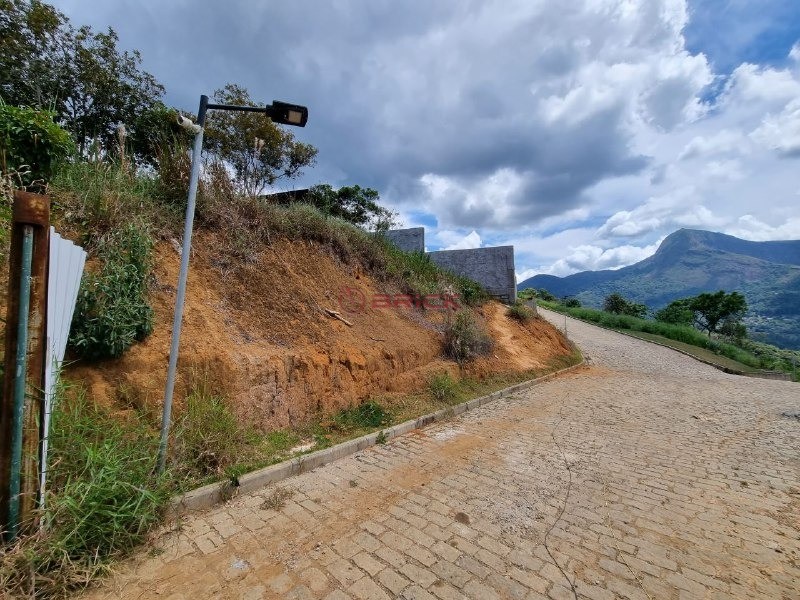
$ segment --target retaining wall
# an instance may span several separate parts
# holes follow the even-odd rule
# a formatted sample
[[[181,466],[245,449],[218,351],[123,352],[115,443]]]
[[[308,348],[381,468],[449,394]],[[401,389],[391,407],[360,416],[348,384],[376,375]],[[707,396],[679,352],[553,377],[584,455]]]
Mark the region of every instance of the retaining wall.
[[[400,249],[406,252],[425,252],[424,237],[424,227],[418,227],[416,228],[410,228],[385,231],[382,235]]]
[[[498,298],[507,303],[513,303],[516,298],[516,284],[514,256],[514,246],[499,246],[493,247],[459,250],[446,250],[427,253],[437,265],[454,273],[468,277],[481,284],[493,296]]]

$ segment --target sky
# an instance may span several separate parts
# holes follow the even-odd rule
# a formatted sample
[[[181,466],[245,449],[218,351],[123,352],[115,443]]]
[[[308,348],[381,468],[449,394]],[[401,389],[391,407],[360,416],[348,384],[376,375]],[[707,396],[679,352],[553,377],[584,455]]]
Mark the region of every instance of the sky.
[[[518,280],[540,273],[563,275],[584,270],[620,268],[651,255],[666,235],[682,227],[719,231],[751,240],[800,239],[800,2],[793,0],[333,0],[256,1],[58,0],[52,2],[76,24],[117,30],[122,48],[141,50],[144,68],[166,86],[166,103],[195,112],[200,97],[233,82],[247,87],[253,97],[268,102],[277,99],[309,106],[309,125],[292,133],[319,148],[318,162],[298,181],[281,183],[280,190],[322,183],[369,186],[379,190],[383,202],[399,213],[403,226],[425,226],[428,250],[514,244]]]

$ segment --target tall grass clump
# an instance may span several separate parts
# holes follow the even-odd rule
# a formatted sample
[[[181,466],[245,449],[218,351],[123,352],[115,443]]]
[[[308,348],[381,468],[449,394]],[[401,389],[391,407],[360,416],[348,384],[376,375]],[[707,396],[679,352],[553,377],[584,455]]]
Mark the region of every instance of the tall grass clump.
[[[195,378],[194,384],[177,419],[174,434],[174,461],[177,470],[190,478],[201,481],[227,474],[234,465],[247,463],[257,458],[257,434],[241,426],[223,397],[214,391],[207,377],[200,376]]]
[[[153,430],[135,414],[123,421],[90,402],[81,390],[72,390],[66,398],[62,389],[51,424],[47,496],[40,531],[0,551],[0,589],[10,597],[41,598],[65,597],[72,591],[85,587],[90,580],[107,572],[111,561],[123,557],[142,542],[152,527],[159,522],[172,492],[169,473],[158,477],[152,473],[159,439]]]
[[[488,334],[482,330],[472,313],[467,310],[462,310],[454,314],[448,314],[448,319],[445,325],[444,334],[444,354],[462,365],[469,360],[489,352],[492,345],[492,341]]]
[[[435,375],[429,380],[428,388],[431,394],[436,401],[450,403],[458,398],[458,383],[451,377],[450,373],[446,371]]]
[[[86,161],[64,162],[51,182],[49,189],[53,202],[54,217],[75,230],[82,236],[82,244],[90,248],[105,235],[129,221],[133,215],[152,226],[162,223],[164,219],[161,214],[164,210],[163,204],[159,203],[159,179],[153,175],[133,172],[129,166],[118,162]]]
[[[372,429],[390,424],[391,417],[384,407],[374,400],[369,400],[357,406],[342,410],[333,417],[333,421],[337,428],[344,431],[351,431],[361,429]]]

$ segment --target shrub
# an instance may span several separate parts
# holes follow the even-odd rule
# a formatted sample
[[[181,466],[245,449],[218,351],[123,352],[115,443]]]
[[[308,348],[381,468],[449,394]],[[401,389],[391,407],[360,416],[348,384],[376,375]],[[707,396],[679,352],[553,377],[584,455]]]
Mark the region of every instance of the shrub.
[[[358,406],[342,410],[333,419],[338,428],[343,430],[364,429],[371,429],[384,426],[389,424],[391,420],[389,415],[386,411],[383,406],[372,400],[370,400]]]
[[[509,307],[506,312],[507,316],[515,319],[523,323],[530,321],[534,316],[534,311],[523,303],[519,301]]]
[[[581,308],[581,303],[579,299],[575,297],[565,297],[562,301],[563,305],[568,308]]]
[[[452,378],[449,373],[445,371],[432,377],[429,383],[428,388],[435,400],[439,402],[450,402],[456,399],[457,395],[457,384]]]
[[[0,169],[4,174],[19,173],[21,177],[20,184],[25,187],[41,188],[51,177],[57,164],[75,151],[74,143],[69,133],[53,122],[53,113],[45,111],[13,106],[4,103],[0,99]]]
[[[444,354],[462,365],[467,361],[477,356],[488,353],[491,348],[491,339],[485,332],[480,329],[473,316],[468,310],[463,310],[453,315],[448,315],[448,320],[445,325],[444,336]]]
[[[550,302],[557,302],[557,297],[544,288],[539,288],[541,289],[535,291],[536,296],[541,299]]]
[[[143,226],[135,223],[130,223],[103,239],[98,249],[98,253],[104,262],[98,273],[86,273],[82,282],[73,319],[70,345],[78,355],[90,359],[117,358],[136,341],[143,340],[153,329],[153,312],[147,300],[147,282],[151,266],[152,240]]]

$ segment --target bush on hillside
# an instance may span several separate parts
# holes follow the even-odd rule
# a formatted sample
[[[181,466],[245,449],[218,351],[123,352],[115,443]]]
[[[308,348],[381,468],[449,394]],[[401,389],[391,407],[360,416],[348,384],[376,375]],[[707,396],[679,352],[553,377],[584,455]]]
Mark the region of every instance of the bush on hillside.
[[[59,163],[75,151],[75,146],[70,134],[54,122],[52,113],[45,111],[13,106],[4,103],[0,99],[0,170],[5,178],[12,177],[17,187],[31,187],[38,191],[49,181]]]
[[[134,223],[129,224],[104,238],[98,249],[98,256],[104,263],[98,272],[84,274],[73,319],[70,341],[71,348],[80,356],[89,359],[118,358],[135,342],[144,339],[153,329],[153,311],[148,302],[147,293],[147,284],[151,266],[152,240],[144,226]]]
[[[444,332],[444,349],[445,355],[462,365],[469,360],[481,355],[487,354],[491,350],[492,341],[488,334],[480,328],[473,315],[468,310],[463,310],[454,314],[448,314],[448,318]]]
[[[508,307],[506,315],[523,323],[530,321],[535,316],[533,310],[520,301],[519,301]]]
[[[603,310],[610,313],[621,315],[625,315],[638,318],[645,318],[648,309],[646,305],[633,302],[626,299],[618,293],[613,293],[605,298],[603,306]]]

